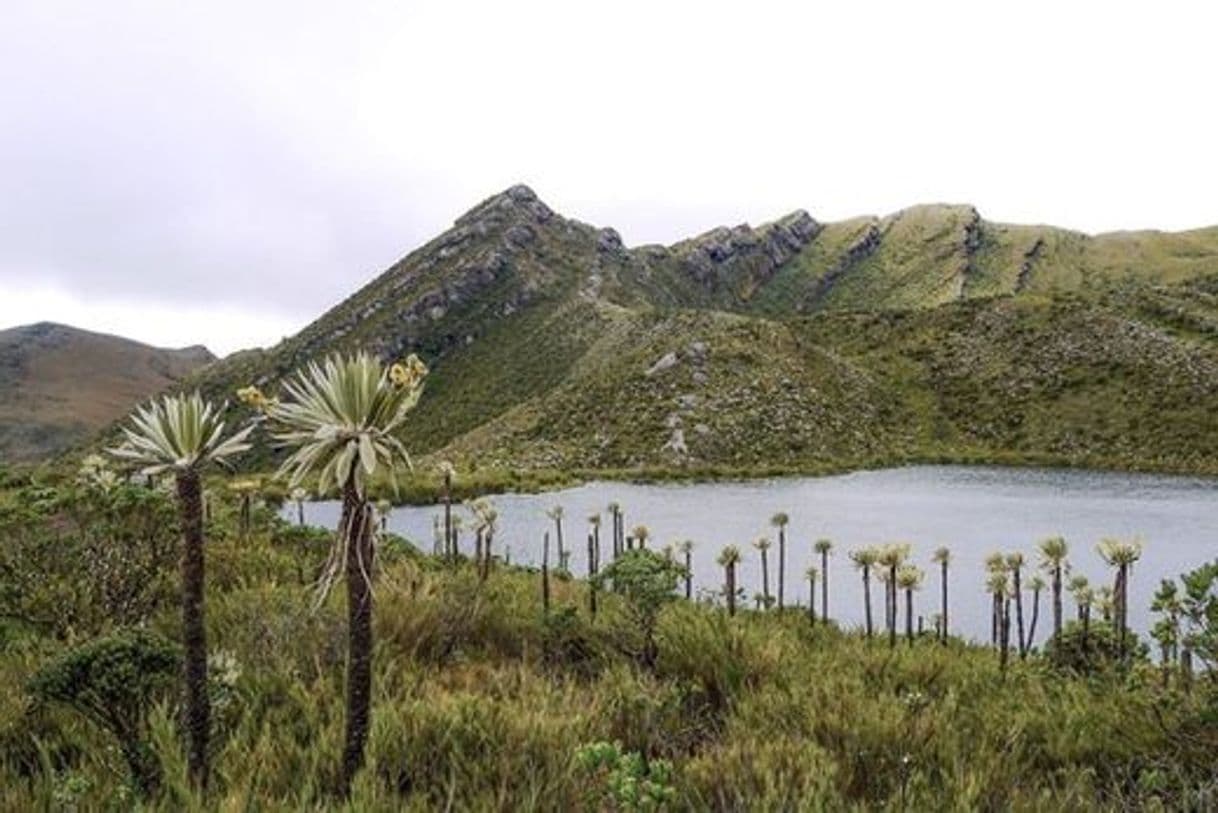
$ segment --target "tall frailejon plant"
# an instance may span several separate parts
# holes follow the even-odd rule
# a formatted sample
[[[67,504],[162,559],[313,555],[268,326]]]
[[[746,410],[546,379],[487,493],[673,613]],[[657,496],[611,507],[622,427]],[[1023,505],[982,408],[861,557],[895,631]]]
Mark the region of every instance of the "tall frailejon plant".
[[[1032,648],[1034,643],[1039,614],[1040,600],[1040,596],[1046,585],[1044,579],[1039,575],[1033,575],[1028,582],[1028,589],[1033,593],[1032,613],[1027,636],[1024,652],[1024,657]]]
[[[480,498],[473,501],[470,507],[474,520],[478,540],[476,565],[480,580],[485,581],[489,575],[492,556],[494,535],[498,527],[498,511],[488,498]]]
[[[612,501],[608,504],[606,509],[610,515],[612,521],[611,525],[613,557],[616,559],[622,552],[623,525],[624,519],[621,505],[617,501]]]
[[[444,508],[443,513],[443,553],[450,561],[455,562],[457,557],[457,549],[452,511],[452,488],[455,475],[455,468],[451,462],[444,460],[437,465],[441,478],[441,497]]]
[[[865,615],[865,633],[868,638],[872,638],[874,631],[871,595],[871,580],[872,572],[878,562],[880,552],[874,547],[865,547],[850,552],[850,557],[856,568],[860,571],[863,585],[863,592]]]
[[[1116,628],[1119,654],[1123,658],[1127,653],[1128,621],[1128,582],[1133,565],[1141,558],[1142,546],[1138,540],[1128,541],[1108,538],[1101,541],[1097,548],[1099,554],[1107,564],[1115,570],[1113,590],[1113,620]]]
[[[557,554],[560,570],[565,568],[564,567],[566,549],[563,532],[563,521],[565,514],[563,507],[560,505],[556,505],[546,511],[546,515],[555,524],[555,537],[557,549]]]
[[[776,587],[777,601],[777,607],[781,610],[784,605],[784,592],[786,549],[786,528],[789,523],[789,516],[783,512],[778,512],[773,515],[770,520],[771,525],[777,530],[778,547],[777,554],[777,583]]]
[[[764,536],[760,536],[754,541],[753,546],[760,553],[761,571],[762,581],[761,602],[767,610],[771,604],[771,595],[769,585],[768,552],[772,544],[768,538]]]
[[[307,490],[301,487],[296,487],[291,490],[290,497],[297,509],[297,522],[298,526],[304,526],[305,522],[304,508],[304,504],[308,499],[309,495]]]
[[[1000,640],[1002,620],[1002,604],[1006,581],[1006,557],[1000,552],[993,552],[985,558],[984,563],[987,579],[987,591],[991,597],[991,644],[997,648],[1000,644]],[[1004,586],[1001,591],[993,589],[997,581],[996,576],[1001,576],[1001,581]]]
[[[1090,629],[1091,611],[1091,606],[1094,599],[1094,592],[1090,586],[1088,579],[1082,575],[1076,575],[1069,581],[1069,590],[1076,604],[1078,621],[1082,626],[1082,646],[1085,654],[1087,649]]]
[[[684,596],[686,600],[692,599],[692,558],[693,540],[686,539],[678,543],[678,549],[681,553],[683,558],[684,574]]]
[[[182,581],[182,620],[186,698],[185,716],[188,739],[188,771],[194,787],[205,791],[208,780],[208,739],[210,727],[210,706],[207,691],[207,648],[205,626],[205,564],[202,507],[201,472],[211,464],[225,465],[250,446],[247,440],[253,426],[227,435],[222,406],[218,408],[196,393],[184,396],[168,396],[137,409],[123,428],[124,442],[109,453],[141,467],[140,473],[148,478],[167,471],[174,475],[182,529],[181,577]]]
[[[1011,585],[1010,594],[1014,600],[1018,650],[1021,657],[1026,656],[1025,624],[1024,626],[1022,572],[1025,562],[1023,554],[1019,552],[1014,552],[1007,555],[1006,560],[1006,566],[1011,578]]]
[[[1064,577],[1068,569],[1068,546],[1064,537],[1057,536],[1044,539],[1039,543],[1040,567],[1050,576],[1050,587],[1052,595],[1053,629],[1053,638],[1061,636],[1063,622],[1063,597]]]
[[[632,537],[637,543],[639,548],[647,548],[646,544],[651,535],[650,531],[648,527],[641,524],[632,529]]]
[[[820,577],[821,583],[821,621],[826,624],[829,620],[828,608],[829,594],[829,557],[833,549],[833,542],[825,537],[815,541],[814,549],[821,559]]]
[[[897,638],[898,570],[904,563],[909,554],[909,545],[902,543],[892,543],[883,546],[880,550],[879,557],[879,563],[885,568],[885,576],[884,581],[886,588],[887,624],[890,647],[895,647]]]
[[[924,572],[919,568],[909,564],[903,564],[898,569],[895,580],[896,587],[905,592],[905,632],[907,640],[912,644],[914,637],[914,622],[913,595],[914,591],[920,589],[924,578]]]
[[[741,558],[740,550],[735,546],[728,545],[723,548],[717,560],[719,565],[723,567],[725,572],[725,580],[724,593],[729,615],[734,616],[736,612],[736,603],[738,589],[736,579],[736,570]]]
[[[949,635],[949,599],[948,577],[951,552],[947,547],[938,547],[933,554],[933,560],[940,568],[941,607],[940,612],[939,637],[941,642],[947,642]]]
[[[290,451],[279,471],[294,487],[306,478],[316,476],[320,494],[336,486],[342,494],[342,511],[335,545],[323,572],[318,599],[324,597],[341,571],[346,577],[348,618],[348,653],[346,683],[346,721],[339,790],[344,797],[349,795],[351,782],[363,763],[370,721],[373,639],[373,538],[367,488],[370,477],[386,477],[396,488],[398,475],[412,467],[410,456],[398,436],[419,399],[427,369],[416,356],[387,368],[374,357],[362,353],[347,357],[332,356],[321,364],[311,363],[283,383],[284,400],[271,402],[266,410],[277,442]]]
[[[808,615],[810,623],[814,625],[816,622],[816,583],[818,576],[818,569],[814,566],[809,566],[805,572],[805,576],[809,584],[809,596]]]

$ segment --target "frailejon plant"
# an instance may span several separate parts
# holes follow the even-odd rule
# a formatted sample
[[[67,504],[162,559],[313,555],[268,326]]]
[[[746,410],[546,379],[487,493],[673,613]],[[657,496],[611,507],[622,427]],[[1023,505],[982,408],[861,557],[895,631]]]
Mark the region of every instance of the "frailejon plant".
[[[278,472],[294,487],[306,478],[317,476],[319,494],[337,486],[342,494],[342,511],[336,540],[319,584],[319,601],[324,598],[341,571],[346,575],[348,620],[348,652],[346,686],[346,721],[339,787],[342,797],[349,795],[351,782],[363,763],[370,720],[373,639],[372,626],[373,600],[372,580],[374,551],[367,483],[370,478],[383,475],[396,489],[398,475],[413,466],[406,448],[397,436],[420,397],[427,368],[416,356],[387,368],[370,355],[361,353],[350,357],[333,356],[321,364],[312,363],[283,383],[284,400],[268,402],[264,409],[275,431],[273,438],[290,452]]]
[[[682,555],[685,572],[684,579],[684,596],[686,600],[692,599],[692,552],[694,544],[692,540],[687,539],[679,542],[677,548]]]
[[[640,548],[646,548],[646,544],[651,535],[648,527],[644,525],[637,525],[632,530],[632,537]]]
[[[933,560],[940,568],[941,607],[937,627],[940,641],[945,643],[949,636],[949,599],[948,576],[951,553],[947,547],[938,547],[933,554]]]
[[[443,552],[453,563],[457,560],[457,546],[452,511],[452,488],[455,477],[455,468],[450,461],[442,460],[437,466],[441,479],[441,499],[444,507],[443,514]]]
[[[884,581],[886,588],[887,625],[890,647],[895,647],[897,638],[897,623],[898,587],[897,578],[898,570],[908,557],[910,548],[908,544],[902,543],[891,543],[883,546],[880,551],[879,558],[879,564],[885,568]]]
[[[623,545],[623,526],[624,520],[621,505],[615,501],[611,501],[606,508],[612,519],[612,533],[613,555],[615,559],[620,555]]]
[[[778,546],[777,557],[777,606],[780,611],[784,606],[784,592],[786,549],[786,528],[789,523],[789,516],[783,512],[777,512],[770,519],[770,523],[777,531]]]
[[[833,542],[825,537],[815,541],[814,549],[821,559],[821,617],[822,623],[828,623],[829,619],[828,609],[829,593],[829,557],[833,549]]]
[[[1035,574],[1028,580],[1028,589],[1032,592],[1033,598],[1031,619],[1028,630],[1026,642],[1024,649],[1024,658],[1033,647],[1035,640],[1035,635],[1039,616],[1040,596],[1046,585],[1044,580],[1039,574]]]
[[[809,584],[809,597],[808,614],[810,623],[814,625],[816,622],[816,583],[818,575],[818,569],[814,566],[809,566],[805,572],[805,576]]]
[[[905,614],[906,626],[905,630],[907,641],[912,644],[914,637],[914,620],[913,595],[914,591],[920,589],[925,575],[921,569],[909,564],[903,564],[898,569],[895,579],[896,587],[904,591],[905,599]]]
[[[760,536],[753,543],[753,547],[759,552],[760,556],[762,584],[762,589],[760,595],[765,608],[768,609],[771,601],[771,595],[769,585],[768,552],[772,544],[768,538],[764,536]]]
[[[867,637],[871,638],[874,632],[871,594],[871,580],[872,572],[879,560],[879,551],[873,547],[865,547],[850,552],[850,557],[856,568],[860,571],[863,585],[863,592],[865,615],[865,632]]]
[[[309,497],[308,491],[300,486],[292,489],[289,495],[297,510],[297,525],[303,527],[305,523],[304,506]]]
[[[564,569],[565,553],[566,549],[563,532],[564,508],[560,505],[556,505],[551,508],[546,510],[546,516],[553,521],[555,528],[555,537],[557,549],[557,554],[560,570]]]
[[[1105,562],[1115,570],[1113,590],[1113,612],[1118,642],[1122,655],[1124,655],[1128,629],[1128,581],[1133,565],[1141,558],[1142,544],[1136,540],[1129,541],[1109,538],[1101,541],[1097,548],[1098,553]]]
[[[124,442],[110,451],[114,456],[140,466],[140,473],[148,478],[168,471],[174,475],[180,512],[183,543],[181,560],[183,641],[185,650],[186,726],[188,737],[188,769],[192,783],[199,790],[206,790],[208,778],[208,741],[210,711],[207,694],[207,648],[204,613],[205,571],[201,484],[201,472],[211,464],[227,465],[251,445],[245,441],[254,427],[248,427],[227,436],[222,407],[217,408],[196,394],[183,396],[168,396],[137,409],[130,419],[130,426],[123,426]]]
[[[1053,618],[1053,637],[1060,635],[1063,623],[1063,599],[1064,577],[1068,569],[1068,546],[1064,537],[1056,536],[1044,539],[1039,544],[1041,568],[1049,574],[1052,596]]]
[[[990,594],[992,607],[991,642],[993,646],[998,647],[1000,642],[1002,619],[1002,601],[1005,594],[1006,574],[1006,558],[1001,552],[995,552],[988,555],[984,561],[986,576],[986,591]],[[1002,590],[996,589],[999,580],[995,576],[1001,576]]]
[[[1011,579],[1010,594],[1014,599],[1018,651],[1021,657],[1026,656],[1026,645],[1022,593],[1023,595],[1022,572],[1025,561],[1023,554],[1019,552],[1014,552],[1006,555],[1006,566]]]
[[[741,559],[740,551],[736,546],[728,545],[723,548],[717,560],[718,564],[724,568],[725,576],[724,594],[729,615],[734,616],[736,612],[736,603],[738,590],[736,578],[736,569]]]

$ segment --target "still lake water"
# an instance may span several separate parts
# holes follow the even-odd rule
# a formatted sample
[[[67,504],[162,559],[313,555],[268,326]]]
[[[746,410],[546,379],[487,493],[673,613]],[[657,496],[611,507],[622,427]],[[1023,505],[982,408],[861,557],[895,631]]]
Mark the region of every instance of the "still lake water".
[[[693,568],[695,589],[721,590],[722,570],[714,562],[723,545],[736,543],[744,555],[737,578],[748,596],[760,591],[760,560],[750,543],[760,534],[775,535],[767,519],[780,510],[790,515],[785,590],[788,603],[807,604],[806,566],[820,563],[811,548],[816,538],[829,537],[836,547],[830,561],[830,616],[847,625],[863,624],[862,581],[847,556],[849,549],[894,540],[913,544],[912,561],[928,573],[923,588],[915,597],[915,612],[929,619],[939,608],[939,574],[930,557],[938,545],[952,549],[949,613],[953,632],[983,641],[989,637],[989,600],[984,591],[984,556],[994,551],[1022,550],[1031,567],[1037,562],[1036,542],[1059,533],[1068,540],[1073,571],[1088,576],[1094,585],[1111,584],[1111,575],[1095,551],[1096,543],[1105,536],[1142,538],[1146,547],[1131,576],[1130,624],[1143,635],[1153,621],[1148,605],[1160,579],[1175,576],[1218,555],[1218,479],[1071,470],[960,466],[918,466],[833,476],[708,483],[641,485],[603,481],[543,494],[504,494],[491,497],[499,512],[496,555],[509,548],[512,563],[538,563],[543,533],[554,528],[544,511],[558,504],[565,509],[564,535],[572,552],[571,568],[579,576],[586,572],[587,516],[602,513],[602,561],[611,549],[607,503],[617,500],[623,507],[627,531],[640,523],[650,528],[652,548],[686,538],[694,540]],[[436,507],[396,507],[389,518],[390,529],[431,551]],[[336,527],[340,503],[332,501],[306,505],[306,521]],[[1051,600],[1043,594],[1037,642],[1051,629]],[[883,600],[878,583],[872,587],[877,626],[882,624]],[[770,552],[771,590],[775,592],[777,545]],[[473,549],[472,532],[462,532],[462,549]],[[1074,617],[1073,603],[1065,597],[1066,618]],[[294,506],[286,506],[283,515],[294,517]],[[1030,595],[1024,615],[1030,619]]]

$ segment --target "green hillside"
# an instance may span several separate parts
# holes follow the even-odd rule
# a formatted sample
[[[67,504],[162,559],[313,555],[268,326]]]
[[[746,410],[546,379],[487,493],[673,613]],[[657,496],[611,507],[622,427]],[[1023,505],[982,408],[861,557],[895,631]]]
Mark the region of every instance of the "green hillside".
[[[479,204],[442,235],[407,256],[300,333],[269,350],[238,354],[204,370],[196,381],[207,393],[226,396],[246,382],[268,387],[305,361],[332,352],[365,348],[388,359],[419,351],[434,369],[408,437],[412,448],[483,467],[545,468],[814,469],[932,459],[1032,460],[1180,471],[1218,470],[1218,228],[1178,234],[1134,233],[1089,236],[1048,227],[989,224],[971,206],[919,206],[885,217],[822,224],[800,211],[761,227],[720,228],[672,246],[624,247],[618,234],[559,216],[525,187],[514,187]]]

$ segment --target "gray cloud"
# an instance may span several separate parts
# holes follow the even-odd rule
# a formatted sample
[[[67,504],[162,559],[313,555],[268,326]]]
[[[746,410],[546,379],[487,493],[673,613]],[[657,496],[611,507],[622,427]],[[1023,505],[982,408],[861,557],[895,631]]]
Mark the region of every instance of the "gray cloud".
[[[1114,6],[1103,9],[1103,37],[1090,10],[1043,0],[960,10],[954,3],[670,4],[627,0],[595,10],[581,4],[532,2],[291,3],[9,0],[0,30],[0,290],[55,285],[79,297],[272,312],[298,324],[334,303],[487,194],[524,180],[563,213],[620,229],[628,242],[669,241],[723,223],[764,220],[801,206],[822,219],[888,211],[922,201],[972,202],[993,220],[1049,222],[1084,229],[1198,226],[1217,220],[1218,163],[1210,160],[1218,119],[1208,100],[1216,60],[1208,39],[1218,14],[1202,4],[1168,14]],[[244,327],[240,341],[275,340]],[[200,316],[200,341],[217,328]],[[3,318],[25,318],[17,304]]]

